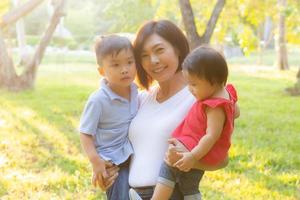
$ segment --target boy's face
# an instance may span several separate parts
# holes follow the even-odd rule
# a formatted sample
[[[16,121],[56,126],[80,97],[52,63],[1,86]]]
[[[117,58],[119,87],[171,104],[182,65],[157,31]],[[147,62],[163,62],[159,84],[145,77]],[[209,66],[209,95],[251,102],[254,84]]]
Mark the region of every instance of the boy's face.
[[[203,100],[208,98],[212,96],[216,90],[217,88],[216,84],[212,85],[210,82],[203,78],[199,78],[198,76],[191,74],[188,71],[184,70],[183,69],[183,74],[185,79],[187,80],[188,86],[190,91],[197,100]]]
[[[110,54],[106,56],[102,59],[102,65],[99,69],[100,74],[104,76],[105,76],[106,80],[107,80],[110,87],[119,87],[117,88],[127,87],[132,83],[135,77],[136,73],[136,68],[135,61],[133,53],[130,49],[122,49],[118,54],[116,53]]]

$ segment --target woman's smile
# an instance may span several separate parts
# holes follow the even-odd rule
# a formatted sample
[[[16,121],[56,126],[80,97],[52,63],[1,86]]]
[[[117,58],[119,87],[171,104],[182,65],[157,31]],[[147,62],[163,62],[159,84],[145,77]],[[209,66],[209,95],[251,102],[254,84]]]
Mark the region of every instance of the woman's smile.
[[[158,67],[152,70],[153,73],[159,73],[163,71],[165,71],[163,70],[167,68],[164,66],[161,67]]]

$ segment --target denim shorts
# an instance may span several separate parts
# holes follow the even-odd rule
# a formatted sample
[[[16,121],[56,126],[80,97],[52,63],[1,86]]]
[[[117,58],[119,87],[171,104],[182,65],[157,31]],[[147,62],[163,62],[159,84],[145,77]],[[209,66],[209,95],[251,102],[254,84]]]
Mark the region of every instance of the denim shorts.
[[[129,188],[128,178],[129,176],[129,168],[130,158],[125,162],[123,163],[118,166],[119,167],[118,176],[115,181],[113,185],[106,191],[107,199],[108,200],[120,200],[120,197],[122,197],[122,200],[129,200],[129,194],[128,196]]]
[[[166,185],[169,187],[174,188],[177,183],[179,188],[185,199],[201,199],[201,194],[199,190],[199,182],[201,181],[203,174],[204,176],[204,171],[202,170],[196,169],[192,169],[188,172],[183,172],[176,168],[169,166],[165,163],[163,163],[161,167],[159,175],[158,182],[159,183]]]
[[[154,187],[156,186],[150,186],[146,187],[141,187],[133,188],[139,195],[143,200],[151,200],[152,197],[154,192]],[[178,184],[176,184],[172,194],[169,200],[183,200],[184,198],[178,187]]]

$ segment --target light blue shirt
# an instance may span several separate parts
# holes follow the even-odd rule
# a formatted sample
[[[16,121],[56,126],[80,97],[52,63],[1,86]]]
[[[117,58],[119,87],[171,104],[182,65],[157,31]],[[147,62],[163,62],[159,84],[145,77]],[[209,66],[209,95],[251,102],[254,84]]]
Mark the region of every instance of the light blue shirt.
[[[86,104],[81,117],[79,131],[85,134],[92,135],[94,139],[94,143],[97,151],[101,158],[105,160],[111,161],[115,164],[118,165],[126,161],[133,152],[133,149],[128,138],[128,130],[131,121],[136,114],[138,109],[137,87],[133,82],[131,85],[130,101],[116,94],[109,88],[105,79],[101,79],[101,88],[91,94]]]

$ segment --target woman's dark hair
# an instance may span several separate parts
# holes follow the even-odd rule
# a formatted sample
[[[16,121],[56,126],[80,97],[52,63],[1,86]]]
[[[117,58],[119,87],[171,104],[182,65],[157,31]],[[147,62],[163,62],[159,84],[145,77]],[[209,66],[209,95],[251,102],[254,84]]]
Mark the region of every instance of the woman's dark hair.
[[[187,39],[183,33],[175,24],[168,20],[160,20],[156,21],[152,20],[147,22],[138,30],[136,38],[133,45],[136,59],[137,73],[138,78],[140,83],[144,88],[148,89],[151,84],[153,80],[146,72],[143,68],[141,64],[141,55],[146,39],[153,34],[157,34],[158,35],[170,43],[174,48],[174,49],[178,51],[179,57],[179,65],[177,71],[179,71],[182,69],[181,66],[183,61],[189,52],[189,45]]]
[[[206,46],[200,46],[192,51],[185,59],[182,65],[183,70],[187,70],[188,74],[195,75],[200,78],[203,78],[208,81],[212,84],[216,84],[225,85],[227,81],[228,73],[228,69],[226,61],[224,57],[216,50],[210,47]]]

